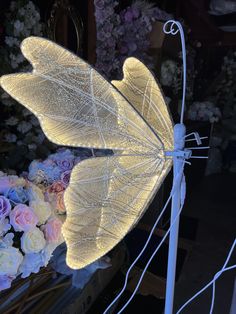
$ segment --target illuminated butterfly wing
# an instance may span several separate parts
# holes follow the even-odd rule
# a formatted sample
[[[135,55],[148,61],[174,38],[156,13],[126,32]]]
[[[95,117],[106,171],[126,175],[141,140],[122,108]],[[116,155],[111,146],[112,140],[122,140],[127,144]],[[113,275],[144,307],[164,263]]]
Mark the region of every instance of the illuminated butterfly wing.
[[[88,64],[74,54],[46,39],[35,37],[29,37],[22,42],[21,51],[32,64],[34,68],[33,73],[14,74],[1,77],[1,86],[14,98],[35,114],[39,119],[43,130],[47,137],[53,142],[60,145],[100,148],[121,149],[131,149],[140,151],[154,149],[154,146],[161,146],[162,144],[136,111],[129,105],[127,101],[116,89]]]
[[[127,99],[147,122],[164,144],[166,150],[173,150],[173,123],[168,108],[165,103],[162,93],[156,81],[156,80],[146,66],[136,58],[131,57],[126,59],[123,66],[124,78],[120,81],[112,81],[112,83]]]
[[[67,210],[67,217],[62,229],[64,238],[67,244],[67,264],[72,268],[81,268],[94,261],[108,252],[116,245],[139,220],[161,184],[169,169],[169,162],[160,157],[154,155],[146,157],[142,156],[128,156],[124,153],[118,156],[95,158],[83,161],[73,169],[71,177],[70,184],[65,193],[64,199]]]
[[[144,89],[145,85],[139,83],[138,88],[141,93],[137,93],[134,105],[136,110],[129,103],[119,92],[90,66],[81,59],[59,46],[47,40],[34,37],[30,37],[23,42],[22,49],[23,53],[33,65],[34,69],[32,73],[16,74],[1,77],[1,85],[10,94],[34,113],[39,119],[42,127],[48,138],[57,144],[98,148],[110,148],[116,151],[116,155],[109,157],[105,157],[86,160],[77,165],[72,172],[70,184],[65,193],[65,201],[67,212],[67,219],[63,226],[63,233],[68,247],[67,260],[69,266],[75,268],[81,268],[92,262],[109,251],[132,227],[142,215],[170,168],[171,164],[170,160],[165,160],[164,151],[171,147],[172,125],[162,125],[161,134],[164,138],[158,136],[158,126],[149,119],[149,115],[142,116],[141,103],[145,102],[145,107],[153,106],[151,92],[146,93]],[[167,108],[162,100],[154,106]],[[129,93],[118,87],[128,99]],[[148,91],[151,85],[145,87]]]

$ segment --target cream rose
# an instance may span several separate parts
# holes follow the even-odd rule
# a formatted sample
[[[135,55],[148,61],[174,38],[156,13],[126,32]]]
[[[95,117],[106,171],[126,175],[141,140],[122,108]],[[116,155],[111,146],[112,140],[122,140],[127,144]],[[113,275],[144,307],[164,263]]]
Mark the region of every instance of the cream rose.
[[[35,185],[30,184],[30,185],[27,189],[27,194],[30,202],[31,201],[44,201],[44,195],[40,188]]]
[[[51,215],[52,211],[50,204],[50,203],[38,200],[36,201],[31,201],[29,204],[30,208],[31,207],[38,218],[39,222],[38,221],[38,225],[44,224],[48,219]]]
[[[45,247],[46,243],[43,232],[41,231],[37,228],[34,228],[29,231],[24,233],[22,237],[21,238],[21,248],[24,253],[37,253],[39,252]]]
[[[13,247],[7,247],[5,248],[0,248],[0,275],[7,275],[12,276],[16,275],[17,272],[19,267],[23,260],[23,256],[22,255],[18,249]]]

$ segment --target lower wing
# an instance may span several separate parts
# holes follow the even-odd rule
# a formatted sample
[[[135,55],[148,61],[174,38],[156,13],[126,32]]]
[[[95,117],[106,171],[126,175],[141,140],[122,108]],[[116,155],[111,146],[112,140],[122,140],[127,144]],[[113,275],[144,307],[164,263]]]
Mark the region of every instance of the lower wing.
[[[79,164],[73,169],[69,186],[66,191],[64,199],[67,210],[67,217],[63,227],[63,233],[67,246],[67,264],[72,268],[77,269],[82,268],[96,260],[111,250],[130,230],[142,216],[150,202],[154,196],[171,167],[171,160],[158,159],[155,155],[144,156],[131,156],[123,152],[122,155],[116,155],[109,157],[92,158],[84,161]]]

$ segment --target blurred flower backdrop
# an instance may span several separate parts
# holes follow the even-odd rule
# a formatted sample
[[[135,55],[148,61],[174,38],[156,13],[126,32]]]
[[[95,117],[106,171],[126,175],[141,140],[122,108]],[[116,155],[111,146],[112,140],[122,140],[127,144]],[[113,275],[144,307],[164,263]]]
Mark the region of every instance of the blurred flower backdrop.
[[[46,157],[55,146],[46,139],[40,127],[37,119],[27,109],[20,105],[6,93],[0,90],[1,113],[0,130],[0,140],[1,144],[0,153],[0,162],[2,170],[21,171],[27,168],[29,162],[35,158]],[[32,1],[21,0],[19,1],[12,1],[10,5],[9,10],[6,14],[4,23],[2,27],[2,37],[0,49],[0,75],[7,74],[13,72],[24,72],[31,71],[31,66],[28,61],[24,58],[20,50],[20,44],[23,39],[31,35],[40,36],[44,36],[44,26],[41,22],[39,11]]]
[[[138,58],[151,68],[153,67],[153,61],[151,56],[147,54],[150,43],[148,37],[152,29],[153,23],[158,20],[165,21],[172,17],[171,16],[154,5],[142,0],[133,1],[130,6],[120,11],[118,10],[119,2],[111,0],[95,0],[95,13],[97,28],[97,46],[96,51],[97,57],[96,68],[109,79],[114,79],[121,78],[122,74],[122,66],[125,59],[130,56],[134,56]]]

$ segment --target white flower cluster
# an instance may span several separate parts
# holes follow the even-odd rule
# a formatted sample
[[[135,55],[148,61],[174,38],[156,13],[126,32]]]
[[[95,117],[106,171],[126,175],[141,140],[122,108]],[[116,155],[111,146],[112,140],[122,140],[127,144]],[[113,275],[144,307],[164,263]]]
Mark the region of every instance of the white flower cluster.
[[[229,76],[233,74],[233,72],[236,68],[236,50],[231,57],[227,56],[225,56],[223,61],[222,70],[226,71]]]
[[[177,63],[172,60],[166,60],[162,63],[161,68],[161,79],[160,77],[161,84],[163,84],[165,86],[169,86],[169,87],[173,85],[176,76],[177,70],[178,68]]]
[[[225,73],[225,77],[222,81],[220,85],[217,89],[218,91],[219,92],[224,91],[227,95],[233,91],[234,89],[235,82],[236,64],[236,51],[230,55],[224,57],[222,67],[222,71]]]
[[[64,241],[61,231],[62,221],[55,214],[51,204],[47,202],[41,189],[29,181],[19,177],[11,175],[7,175],[0,171],[0,291],[10,287],[13,280],[19,275],[23,278],[28,277],[31,273],[35,273],[39,272],[40,268],[47,266],[55,248]],[[20,239],[19,244],[14,241],[15,238]]]
[[[18,54],[15,50],[19,47],[21,41],[25,38],[31,35],[42,36],[42,25],[40,22],[40,15],[32,1],[30,1],[23,6],[19,7],[18,2],[13,1],[10,6],[10,18],[12,14],[11,23],[13,27],[13,30],[12,34],[6,34],[9,35],[5,37],[5,42],[8,47],[11,48],[12,52],[10,52],[9,57],[11,66],[14,70],[21,66],[25,59],[21,53],[18,49]],[[14,15],[14,20],[13,18]]]
[[[15,72],[28,72],[32,70],[31,64],[26,61],[20,50],[20,43],[27,37],[32,35],[37,36],[42,36],[43,25],[40,21],[40,15],[38,10],[32,1],[24,0],[17,0],[11,2],[9,10],[6,14],[6,18],[4,24],[6,32],[5,41],[5,45],[3,48],[2,69],[4,73]],[[4,128],[4,133],[3,138],[4,142],[12,143],[16,143],[17,146],[24,146],[24,148],[30,151],[29,157],[33,159],[36,158],[36,149],[42,144],[45,139],[45,137],[40,127],[39,122],[32,114],[29,110],[19,106],[15,106],[17,102],[1,89],[0,94],[0,102],[5,105],[6,118]],[[50,148],[46,146],[46,150],[50,153]]]
[[[191,120],[204,121],[208,121],[211,123],[218,122],[221,117],[221,113],[219,108],[215,106],[212,102],[208,101],[204,101],[206,102],[193,102],[193,103],[189,108],[187,116],[189,117],[187,118]]]
[[[174,95],[178,95],[179,91],[181,91],[182,87],[182,82],[183,68],[181,64],[170,59],[167,59],[162,63],[161,68],[161,74],[160,81],[163,86],[171,87]],[[187,78],[186,95],[186,99],[192,99],[193,93],[193,81],[196,75],[196,72],[191,69],[189,71],[187,68],[187,72],[186,74]]]

